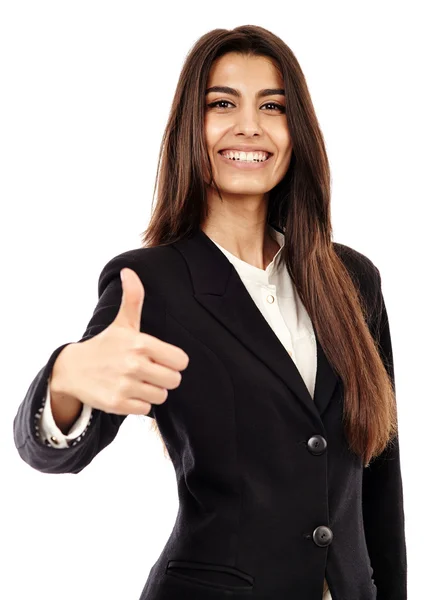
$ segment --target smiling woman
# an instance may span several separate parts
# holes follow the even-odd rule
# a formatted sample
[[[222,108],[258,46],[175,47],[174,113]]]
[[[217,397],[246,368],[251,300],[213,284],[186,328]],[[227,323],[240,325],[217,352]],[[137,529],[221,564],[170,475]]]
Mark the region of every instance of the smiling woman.
[[[354,249],[332,240],[330,172],[323,138],[302,71],[291,49],[280,38],[262,27],[247,25],[230,30],[216,29],[202,36],[190,51],[182,69],[162,143],[157,178],[157,200],[141,247],[111,258],[99,276],[99,302],[81,340],[62,353],[66,343],[55,350],[30,387],[14,421],[15,443],[23,459],[39,470],[52,473],[79,473],[113,440],[128,413],[150,416],[175,469],[180,506],[174,529],[149,574],[140,600],[240,600],[317,600],[321,597],[334,600],[406,599],[407,566],[392,347],[379,270],[370,259]]]
[[[267,203],[262,197],[262,190],[272,190],[286,175],[292,156],[292,143],[286,113],[283,77],[273,61],[267,57],[229,52],[213,61],[207,83],[205,115],[205,139],[207,149],[213,169],[213,177],[217,184],[217,190],[210,185],[207,190],[207,202],[211,213],[219,214],[218,201],[225,202],[224,219],[235,220],[234,213],[254,204],[257,210],[253,209],[254,219],[264,222],[266,218]],[[229,227],[226,222],[221,226],[224,231],[224,235],[219,233],[220,225],[216,218],[217,240],[225,243],[224,236]],[[206,221],[203,228],[209,235],[216,236],[212,222]],[[222,201],[219,196],[218,189],[222,194]],[[228,209],[230,217],[225,214]]]

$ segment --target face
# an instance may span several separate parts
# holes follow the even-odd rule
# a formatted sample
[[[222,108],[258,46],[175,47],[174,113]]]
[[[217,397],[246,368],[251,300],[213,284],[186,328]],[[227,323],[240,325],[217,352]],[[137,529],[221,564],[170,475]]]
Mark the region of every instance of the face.
[[[282,180],[287,171],[291,159],[292,147],[285,110],[284,84],[280,74],[271,61],[265,57],[246,57],[236,53],[228,53],[213,63],[207,85],[208,92],[205,99],[205,138],[215,181],[223,196],[236,195],[243,195],[261,198]],[[213,86],[221,86],[229,89],[209,91]],[[267,154],[248,154],[253,150],[262,150]],[[263,89],[270,92],[260,96]],[[232,153],[221,153],[230,148]]]

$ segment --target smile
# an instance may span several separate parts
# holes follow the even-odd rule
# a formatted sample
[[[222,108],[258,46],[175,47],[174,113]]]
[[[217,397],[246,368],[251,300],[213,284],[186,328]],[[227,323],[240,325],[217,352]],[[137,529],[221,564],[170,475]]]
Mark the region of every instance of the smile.
[[[219,152],[218,155],[221,161],[227,165],[233,168],[238,168],[244,170],[252,170],[266,168],[267,164],[271,162],[274,156],[275,155],[271,154],[264,160],[241,160],[237,158],[229,158],[225,156]]]

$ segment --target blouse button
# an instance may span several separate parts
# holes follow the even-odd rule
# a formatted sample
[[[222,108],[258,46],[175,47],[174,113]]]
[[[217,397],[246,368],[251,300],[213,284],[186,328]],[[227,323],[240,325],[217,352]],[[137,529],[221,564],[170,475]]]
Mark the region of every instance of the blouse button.
[[[55,436],[51,436],[51,438],[50,438],[53,443],[58,444],[59,442],[59,441]]]
[[[268,303],[272,304],[274,301],[274,296],[270,294],[271,295],[266,296],[268,297],[266,298]]]

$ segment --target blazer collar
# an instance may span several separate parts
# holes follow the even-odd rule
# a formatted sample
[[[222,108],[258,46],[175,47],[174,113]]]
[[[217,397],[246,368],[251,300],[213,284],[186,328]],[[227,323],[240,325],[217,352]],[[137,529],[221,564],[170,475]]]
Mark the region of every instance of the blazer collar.
[[[316,331],[313,325],[317,346],[317,370],[314,394],[312,398],[296,365],[252,299],[233,265],[200,227],[193,235],[172,244],[182,255],[187,264],[194,289],[194,298],[207,310],[243,344],[273,371],[287,385],[310,416],[320,419],[330,401],[339,378],[327,359],[319,342]]]

